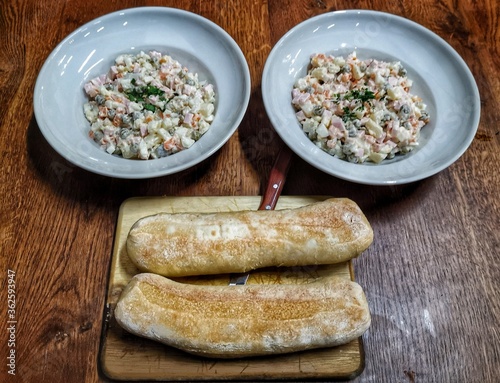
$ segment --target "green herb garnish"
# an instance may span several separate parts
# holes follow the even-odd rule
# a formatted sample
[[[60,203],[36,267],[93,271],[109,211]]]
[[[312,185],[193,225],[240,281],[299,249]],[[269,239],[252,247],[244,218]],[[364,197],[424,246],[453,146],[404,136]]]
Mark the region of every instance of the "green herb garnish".
[[[146,98],[153,95],[164,96],[164,92],[160,89],[154,86],[149,85],[145,87],[138,87],[131,91],[127,92],[126,93],[127,97],[132,101],[137,102],[144,102]]]
[[[155,106],[151,104],[146,104],[142,107],[146,110],[150,110],[148,111],[155,112],[156,110],[156,106]]]
[[[338,93],[333,95],[332,101],[339,103],[344,100],[349,101],[354,101],[356,107],[352,110],[348,107],[343,107],[343,112],[342,121],[346,122],[352,119],[356,118],[355,111],[359,110],[360,111],[364,110],[365,103],[375,98],[375,93],[367,89],[361,90],[354,89],[344,94],[340,94]]]
[[[375,94],[371,91],[369,90],[365,90],[364,93],[362,93],[356,90],[353,90],[353,96],[355,99],[359,99],[362,103],[367,102],[370,100],[375,98]]]
[[[161,101],[167,101],[165,94],[163,91],[155,86],[149,85],[143,87],[137,87],[131,91],[127,92],[126,93],[127,98],[131,101],[143,104],[143,108],[150,111],[155,112],[157,107],[149,103],[146,103],[146,100],[148,97],[157,95]],[[135,78],[130,81],[135,85]]]
[[[355,113],[348,108],[350,107],[344,107],[343,110],[343,114],[342,119],[345,123],[346,122],[351,119],[356,117]]]
[[[348,92],[344,94],[343,95],[338,93],[333,95],[333,101],[339,102],[343,100],[356,100],[361,102],[362,103],[367,102],[375,98],[375,95],[373,91],[367,90],[361,91],[356,89]]]

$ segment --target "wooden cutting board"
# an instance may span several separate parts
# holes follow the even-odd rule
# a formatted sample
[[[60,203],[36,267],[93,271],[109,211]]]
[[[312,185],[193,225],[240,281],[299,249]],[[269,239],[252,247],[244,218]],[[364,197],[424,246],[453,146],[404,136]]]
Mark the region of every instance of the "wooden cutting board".
[[[150,380],[163,381],[224,380],[329,379],[350,379],[360,374],[364,366],[363,344],[359,338],[345,345],[284,355],[228,360],[209,359],[193,356],[173,348],[129,334],[118,326],[113,315],[113,310],[123,288],[133,276],[139,272],[129,259],[126,252],[125,241],[129,230],[133,224],[142,217],[160,212],[204,212],[250,210],[257,210],[260,203],[260,197],[237,196],[233,197],[150,197],[128,199],[121,205],[117,223],[111,262],[107,295],[104,316],[103,334],[101,342],[100,359],[102,372],[109,378],[117,380]],[[247,283],[277,284],[286,282],[305,283],[327,274],[334,274],[347,279],[354,279],[351,261],[332,266],[316,266],[285,268],[273,268],[252,272]],[[328,197],[311,197],[281,196],[275,209],[294,208],[326,199]],[[185,283],[208,284],[229,284],[229,275],[177,278]]]

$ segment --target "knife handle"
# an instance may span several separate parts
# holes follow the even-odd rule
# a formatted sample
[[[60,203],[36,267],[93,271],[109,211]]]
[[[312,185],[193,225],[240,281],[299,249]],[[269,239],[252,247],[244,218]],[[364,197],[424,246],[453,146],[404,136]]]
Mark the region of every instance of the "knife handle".
[[[258,210],[274,210],[284,185],[285,180],[291,161],[293,153],[287,145],[285,143],[280,150],[273,166],[271,170],[267,186],[262,198],[261,203]]]

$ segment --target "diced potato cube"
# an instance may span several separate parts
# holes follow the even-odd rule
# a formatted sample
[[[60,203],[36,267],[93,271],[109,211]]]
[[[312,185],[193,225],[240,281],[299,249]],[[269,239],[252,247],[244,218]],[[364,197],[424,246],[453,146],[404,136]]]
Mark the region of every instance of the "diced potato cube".
[[[329,133],[329,132],[325,125],[320,123],[316,129],[316,133],[320,138],[324,138],[328,137]]]
[[[400,99],[403,93],[403,89],[401,87],[397,86],[398,87],[392,87],[387,90],[387,92],[388,98],[392,100],[396,100]]]
[[[303,124],[303,128],[304,132],[308,134],[314,132],[316,128],[318,125],[317,121],[316,121],[313,119],[307,119]]]
[[[352,68],[352,73],[353,77],[357,80],[361,79],[363,76],[363,74],[358,65],[353,65]]]
[[[382,86],[385,82],[385,81],[384,77],[380,75],[381,74],[377,72],[375,75],[375,82],[378,86]]]
[[[171,138],[172,136],[163,128],[159,128],[157,134],[165,141]]]
[[[335,64],[341,67],[345,65],[346,61],[345,61],[344,57],[340,56],[336,56],[338,57],[335,57],[333,61],[334,63]]]
[[[383,128],[378,124],[374,121],[370,119],[365,124],[365,125],[371,134],[377,138],[378,138],[382,137],[383,133]]]
[[[305,79],[303,78],[299,78],[295,83],[295,87],[302,91],[305,90],[305,89],[308,85]]]
[[[94,103],[87,103],[85,104],[84,105],[84,113],[87,120],[91,122],[91,123],[96,121],[97,120],[99,111],[97,105]]]
[[[401,143],[407,144],[411,138],[411,133],[410,131],[403,128],[397,129],[396,138],[400,144]]]
[[[138,148],[138,157],[142,159],[148,159],[149,155],[147,145],[145,141],[143,140],[142,139],[139,143]]]
[[[311,72],[311,76],[320,80],[324,80],[326,75],[327,75],[327,68],[323,67],[320,67],[315,69]]]
[[[302,110],[307,117],[311,117],[313,114],[314,105],[312,103],[308,102],[306,103],[304,103],[301,107]]]
[[[204,120],[201,120],[199,123],[198,130],[200,134],[204,134],[209,129],[210,125],[209,123]]]
[[[205,117],[207,117],[213,114],[214,110],[214,105],[211,103],[202,103],[199,110],[201,115],[202,114]]]
[[[387,156],[388,155],[383,153],[379,153],[371,152],[368,157],[370,158],[370,160],[376,163],[379,163],[384,160]]]
[[[187,136],[182,136],[181,139],[181,143],[184,148],[188,148],[192,146],[193,145],[195,141],[191,138]]]

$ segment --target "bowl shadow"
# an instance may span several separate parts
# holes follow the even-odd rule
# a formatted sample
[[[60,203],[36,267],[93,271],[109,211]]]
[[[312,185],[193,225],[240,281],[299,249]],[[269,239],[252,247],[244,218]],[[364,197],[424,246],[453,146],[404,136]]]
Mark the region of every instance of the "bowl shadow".
[[[29,162],[40,179],[53,189],[56,194],[63,195],[66,199],[84,201],[88,203],[111,206],[131,197],[142,196],[175,195],[192,185],[196,184],[198,180],[206,174],[218,152],[214,154],[194,167],[185,170],[178,173],[160,177],[145,179],[125,179],[109,177],[93,173],[79,167],[65,159],[51,147],[41,132],[33,115],[27,129],[26,144]]]

